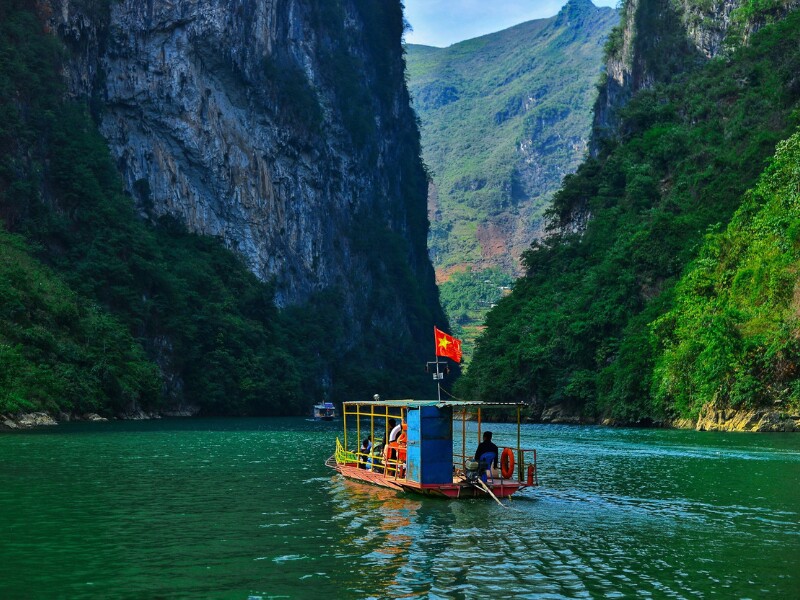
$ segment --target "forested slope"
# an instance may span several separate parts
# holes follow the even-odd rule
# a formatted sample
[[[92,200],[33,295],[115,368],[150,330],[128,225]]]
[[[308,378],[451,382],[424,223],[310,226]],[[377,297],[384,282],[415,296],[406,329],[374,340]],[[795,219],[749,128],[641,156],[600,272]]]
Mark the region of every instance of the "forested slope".
[[[698,257],[676,287],[673,308],[653,323],[651,330],[656,346],[656,362],[653,393],[657,410],[696,417],[709,399],[720,405],[740,409],[769,406],[794,415],[800,407],[800,235],[800,137],[799,133],[780,143],[774,159],[753,190],[745,195],[744,201],[725,231],[708,235]]]
[[[602,68],[602,50],[606,37],[619,18],[615,9],[595,7],[589,0],[570,0],[555,17],[527,22],[505,30],[443,48],[409,45],[407,51],[409,86],[421,125],[425,161],[431,170],[432,188],[429,199],[431,219],[429,249],[440,282],[470,265],[473,269],[498,268],[510,275],[519,273],[518,258],[533,237],[542,232],[542,215],[563,176],[576,170],[587,148],[591,127],[591,108],[597,96],[596,83]]]
[[[790,408],[798,405],[794,371],[785,366],[797,360],[792,340],[797,328],[786,305],[797,277],[791,268],[792,226],[776,237],[762,237],[752,250],[762,260],[778,255],[774,267],[741,265],[742,272],[734,276],[728,259],[713,269],[720,282],[702,282],[709,257],[729,256],[730,237],[743,238],[747,227],[711,240],[697,263],[693,263],[708,232],[725,226],[744,200],[749,215],[770,197],[769,180],[788,177],[789,149],[784,149],[756,193],[746,193],[756,185],[779,141],[791,137],[800,122],[800,14],[796,12],[754,34],[745,47],[672,77],[670,82],[640,91],[619,113],[618,137],[607,139],[597,155],[566,180],[551,209],[552,235],[525,254],[526,276],[518,281],[512,295],[491,312],[474,360],[459,391],[483,399],[513,399],[533,401],[539,409],[559,403],[588,418],[609,417],[619,422],[649,422],[696,415],[706,402],[722,408],[761,405]],[[742,286],[748,279],[749,301],[762,306],[760,316],[732,312],[744,302]],[[707,297],[730,285],[729,277],[740,278],[733,299]],[[575,214],[587,215],[585,230],[575,228]],[[701,353],[703,335],[718,343]],[[706,329],[712,324],[726,328],[720,337]],[[723,318],[709,308],[724,304]],[[731,346],[721,353],[719,344]]]

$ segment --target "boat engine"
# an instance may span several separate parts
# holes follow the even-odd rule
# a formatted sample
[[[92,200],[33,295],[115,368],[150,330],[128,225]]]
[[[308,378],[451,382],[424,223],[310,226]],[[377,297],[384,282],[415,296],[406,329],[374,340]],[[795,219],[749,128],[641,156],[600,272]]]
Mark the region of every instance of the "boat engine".
[[[477,461],[465,461],[465,476],[467,481],[471,483],[476,483],[480,476],[479,468],[480,466]]]

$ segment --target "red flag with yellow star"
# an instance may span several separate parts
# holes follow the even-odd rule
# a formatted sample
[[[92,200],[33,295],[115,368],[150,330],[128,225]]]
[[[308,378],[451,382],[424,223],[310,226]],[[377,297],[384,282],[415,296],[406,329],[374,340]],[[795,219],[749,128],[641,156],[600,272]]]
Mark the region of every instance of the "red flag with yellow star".
[[[461,341],[439,330],[438,328],[434,327],[434,331],[436,347],[436,355],[450,358],[455,361],[460,363],[462,358]]]

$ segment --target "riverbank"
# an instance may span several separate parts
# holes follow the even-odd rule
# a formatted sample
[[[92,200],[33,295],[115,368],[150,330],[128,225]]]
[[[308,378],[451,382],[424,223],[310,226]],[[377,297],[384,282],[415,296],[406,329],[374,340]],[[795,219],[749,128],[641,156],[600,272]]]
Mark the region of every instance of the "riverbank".
[[[166,417],[190,417],[197,416],[199,412],[199,407],[191,406],[185,406],[163,411],[145,411],[139,408],[110,417],[105,417],[95,413],[76,414],[72,413],[60,413],[56,415],[43,411],[38,411],[26,413],[19,413],[11,415],[0,414],[0,433],[31,429],[37,427],[55,426],[60,423],[77,421],[96,422],[105,422],[111,420],[147,420],[160,419]]]
[[[660,428],[705,431],[750,432],[800,432],[800,414],[789,414],[766,409],[756,409],[749,411],[738,411],[731,409],[717,409],[707,405],[697,419],[678,419],[670,421],[653,421],[625,422],[612,418],[587,415],[560,404],[545,409],[537,416],[529,417],[526,422],[538,424],[573,425],[598,425],[610,427]],[[30,429],[36,427],[56,426],[60,423],[77,421],[98,422],[113,420],[149,420],[176,417],[193,417],[198,415],[199,407],[185,406],[173,410],[148,412],[138,409],[110,417],[104,417],[96,413],[76,414],[60,413],[56,415],[41,411],[11,415],[0,414],[0,433]],[[475,415],[466,420],[476,420]]]
[[[531,422],[548,424],[592,425],[681,429],[701,431],[752,432],[800,432],[800,414],[793,414],[767,409],[755,409],[748,411],[739,411],[732,409],[719,409],[707,404],[697,419],[677,419],[663,422],[643,421],[633,423],[620,421],[615,418],[587,416],[567,406],[559,404],[543,410],[540,417]]]

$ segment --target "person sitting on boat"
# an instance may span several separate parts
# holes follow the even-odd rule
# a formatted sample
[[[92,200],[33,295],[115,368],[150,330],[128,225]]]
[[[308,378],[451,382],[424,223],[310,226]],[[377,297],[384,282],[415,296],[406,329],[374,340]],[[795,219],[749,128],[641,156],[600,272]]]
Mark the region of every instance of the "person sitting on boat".
[[[492,431],[486,431],[483,435],[483,440],[479,445],[476,451],[474,459],[479,462],[481,473],[481,478],[485,483],[487,480],[487,472],[491,473],[492,468],[496,469],[499,452],[498,448],[492,441]]]
[[[359,460],[359,468],[366,468],[368,455],[370,454],[372,447],[371,437],[369,434],[363,441],[361,446]]]

